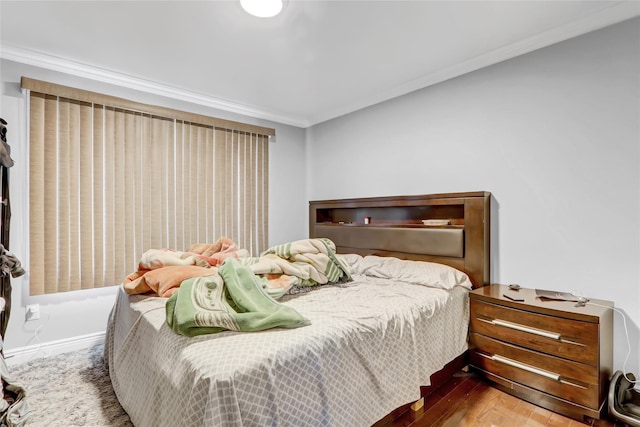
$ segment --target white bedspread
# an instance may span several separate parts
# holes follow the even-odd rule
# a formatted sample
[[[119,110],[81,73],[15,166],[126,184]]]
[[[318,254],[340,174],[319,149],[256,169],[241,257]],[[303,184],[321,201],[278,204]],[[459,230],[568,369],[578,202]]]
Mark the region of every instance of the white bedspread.
[[[276,329],[253,333],[226,332],[190,338],[178,335],[170,330],[165,321],[164,298],[126,295],[121,289],[109,321],[105,354],[116,395],[136,427],[178,426],[253,427],[276,426],[303,427],[308,426],[365,427],[371,425],[394,409],[419,398],[421,385],[429,385],[429,376],[467,349],[468,306],[467,289],[460,287],[447,290],[357,275],[354,282],[339,286],[324,286],[306,293],[282,297],[282,302],[289,304],[311,321],[311,325],[295,329]]]

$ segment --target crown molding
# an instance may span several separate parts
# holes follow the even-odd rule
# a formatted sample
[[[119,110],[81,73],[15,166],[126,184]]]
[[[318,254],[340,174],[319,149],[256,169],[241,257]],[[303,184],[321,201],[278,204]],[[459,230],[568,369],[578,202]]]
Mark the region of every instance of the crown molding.
[[[40,52],[4,44],[0,44],[0,58],[92,80],[166,97],[220,110],[298,127],[307,127],[308,125],[304,120],[270,113],[256,108],[188,91],[155,82],[108,70],[92,65],[55,56]]]
[[[387,89],[383,88],[370,96],[311,117],[309,122],[313,125],[395,98],[498,63],[584,34],[640,16],[640,1],[634,1],[612,2],[612,5],[586,16],[579,20],[557,27],[515,43],[510,44],[476,57],[433,72],[412,81]]]

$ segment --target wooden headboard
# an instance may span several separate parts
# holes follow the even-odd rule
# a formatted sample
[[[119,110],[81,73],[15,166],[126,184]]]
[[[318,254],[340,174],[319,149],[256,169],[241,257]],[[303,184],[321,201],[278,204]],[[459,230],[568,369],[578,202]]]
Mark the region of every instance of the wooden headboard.
[[[309,237],[327,237],[336,244],[338,253],[357,253],[363,255],[393,256],[399,258],[435,262],[448,265],[467,273],[476,288],[490,283],[490,206],[491,192],[466,192],[460,193],[381,197],[313,201],[309,202]],[[425,225],[422,220],[432,220]]]

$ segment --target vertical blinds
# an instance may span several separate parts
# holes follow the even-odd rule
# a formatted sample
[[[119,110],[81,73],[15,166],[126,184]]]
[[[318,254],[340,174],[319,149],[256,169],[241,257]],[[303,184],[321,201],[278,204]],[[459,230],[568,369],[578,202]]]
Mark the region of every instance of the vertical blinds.
[[[30,91],[30,212],[30,295],[45,294],[120,284],[126,275],[136,270],[138,261],[143,252],[152,248],[169,248],[185,251],[194,243],[212,243],[225,235],[255,255],[266,249],[268,232],[268,135],[272,130],[257,127],[257,133],[243,124],[243,130],[223,128],[211,123],[199,123],[189,120],[189,114],[169,110],[150,113],[128,101],[104,103],[86,101],[92,94],[80,90],[81,100],[60,96],[67,88],[53,85],[52,93],[39,92],[22,82]],[[96,101],[105,101],[106,96],[96,94]]]

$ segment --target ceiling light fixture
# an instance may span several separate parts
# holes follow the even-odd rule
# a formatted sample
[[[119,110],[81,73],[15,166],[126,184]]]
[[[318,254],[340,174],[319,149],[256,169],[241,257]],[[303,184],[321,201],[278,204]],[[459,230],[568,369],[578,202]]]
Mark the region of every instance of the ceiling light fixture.
[[[263,18],[272,17],[278,15],[282,10],[284,6],[284,0],[240,0],[240,4],[245,11],[250,14],[259,17],[265,17]]]

